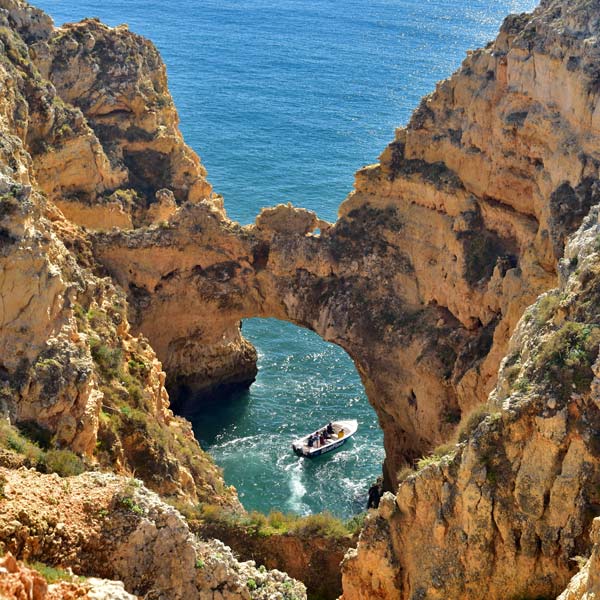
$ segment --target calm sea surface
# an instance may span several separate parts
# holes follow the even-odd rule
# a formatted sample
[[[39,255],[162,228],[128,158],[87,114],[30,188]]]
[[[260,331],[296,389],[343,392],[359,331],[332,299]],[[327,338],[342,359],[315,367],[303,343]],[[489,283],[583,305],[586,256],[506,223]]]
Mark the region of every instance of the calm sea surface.
[[[163,55],[186,141],[200,154],[216,191],[223,194],[229,215],[244,223],[252,222],[259,209],[283,201],[313,209],[323,218],[334,221],[338,205],[351,189],[355,169],[375,161],[398,127],[406,122],[422,96],[433,90],[436,81],[450,75],[469,50],[492,40],[505,14],[533,9],[534,0],[218,0],[149,0],[32,0],[61,23],[96,15],[111,26],[127,22],[132,30],[152,39]],[[351,361],[344,352],[310,332],[274,320],[255,320],[244,323],[244,333],[258,348],[260,375],[250,391],[191,415],[197,436],[224,469],[226,481],[235,485],[246,508],[267,511],[274,509],[307,513],[326,509],[345,518],[364,508],[366,487],[379,473],[383,457],[382,436]],[[361,427],[355,439],[335,454],[311,461],[302,460],[291,454],[290,443],[298,434],[308,432],[332,418],[358,418]]]

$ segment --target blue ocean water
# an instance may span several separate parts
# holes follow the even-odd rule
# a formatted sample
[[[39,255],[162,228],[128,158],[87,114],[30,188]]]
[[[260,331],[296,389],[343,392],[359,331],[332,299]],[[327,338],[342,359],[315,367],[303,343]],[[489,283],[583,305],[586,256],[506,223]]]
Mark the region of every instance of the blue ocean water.
[[[127,22],[131,29],[154,40],[167,66],[171,90],[181,117],[181,128],[188,143],[200,154],[216,191],[224,195],[228,215],[244,223],[252,222],[261,207],[287,201],[315,210],[324,219],[335,220],[338,205],[351,190],[354,170],[373,161],[393,137],[394,128],[405,123],[421,98],[459,65],[467,49],[479,47],[494,37],[505,14],[532,10],[535,0],[344,0],[204,0],[127,0],[33,0],[59,23],[96,15],[111,26]],[[259,377],[249,392],[193,415],[196,434],[224,468],[227,482],[235,484],[247,508],[292,510],[305,513],[325,509],[346,517],[362,507],[368,482],[378,475],[383,455],[380,432],[353,365],[343,351],[292,325],[272,321],[252,320],[244,324],[244,333],[260,350]],[[350,447],[320,461],[304,462],[289,453],[289,443],[297,433],[308,431],[338,414],[357,417],[362,427]]]

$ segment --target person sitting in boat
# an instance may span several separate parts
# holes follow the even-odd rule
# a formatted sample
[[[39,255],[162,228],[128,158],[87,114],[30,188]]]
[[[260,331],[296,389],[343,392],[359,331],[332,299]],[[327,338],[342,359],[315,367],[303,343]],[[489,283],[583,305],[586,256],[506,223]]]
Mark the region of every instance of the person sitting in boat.
[[[327,433],[328,436],[332,436],[334,433],[334,431],[333,426],[331,422],[329,422],[326,429]]]
[[[307,444],[309,448],[312,448],[315,440],[313,435],[311,434],[308,438]]]

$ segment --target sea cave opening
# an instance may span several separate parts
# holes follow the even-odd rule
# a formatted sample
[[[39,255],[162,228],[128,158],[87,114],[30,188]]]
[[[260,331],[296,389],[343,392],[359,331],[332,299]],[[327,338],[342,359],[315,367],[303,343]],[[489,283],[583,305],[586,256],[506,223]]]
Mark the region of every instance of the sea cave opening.
[[[306,515],[326,511],[345,520],[365,510],[368,486],[380,475],[384,458],[383,435],[375,411],[368,401],[361,380],[351,359],[342,348],[324,340],[312,331],[275,319],[254,318],[243,321],[243,335],[254,344],[258,352],[258,376],[249,389],[187,405],[184,415],[192,422],[196,437],[223,470],[226,483],[235,486],[245,509],[266,513],[277,511]],[[355,436],[340,449],[324,456],[311,459],[298,457],[292,451],[291,444],[293,440],[325,424],[331,419],[358,419],[359,428]]]

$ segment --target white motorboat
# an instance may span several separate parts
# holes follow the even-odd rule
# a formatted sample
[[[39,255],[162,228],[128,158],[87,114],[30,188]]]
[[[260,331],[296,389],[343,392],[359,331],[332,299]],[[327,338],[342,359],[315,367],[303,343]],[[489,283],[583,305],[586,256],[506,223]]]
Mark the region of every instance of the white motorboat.
[[[293,442],[292,447],[296,455],[312,458],[336,449],[343,445],[346,441],[352,437],[357,430],[358,426],[357,420],[341,420],[332,422],[333,433],[327,433],[327,426],[321,428]],[[321,442],[321,435],[325,436]]]

